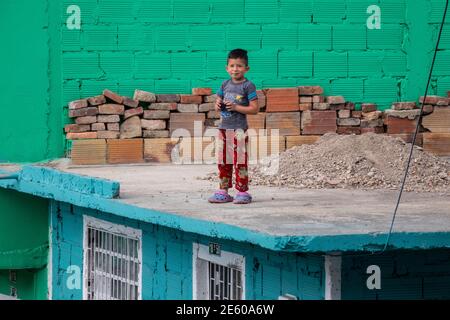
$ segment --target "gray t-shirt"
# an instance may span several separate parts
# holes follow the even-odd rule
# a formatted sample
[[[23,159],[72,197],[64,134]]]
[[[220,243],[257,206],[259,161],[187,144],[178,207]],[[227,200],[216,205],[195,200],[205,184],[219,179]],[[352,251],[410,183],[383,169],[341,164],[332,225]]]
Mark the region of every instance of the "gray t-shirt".
[[[230,79],[223,82],[220,88],[217,92],[217,96],[221,97],[224,100],[228,100],[234,103],[239,105],[248,106],[250,101],[257,99],[256,87],[252,82],[246,79],[240,83],[235,83]],[[241,129],[245,130],[248,129],[247,119],[246,114],[234,111],[221,111],[221,123],[219,127],[221,129]]]

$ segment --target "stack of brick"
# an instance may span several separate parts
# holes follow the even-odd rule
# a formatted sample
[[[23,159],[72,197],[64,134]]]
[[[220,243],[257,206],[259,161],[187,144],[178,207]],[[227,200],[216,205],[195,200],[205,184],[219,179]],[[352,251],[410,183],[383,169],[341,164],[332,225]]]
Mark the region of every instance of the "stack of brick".
[[[429,114],[424,116],[422,120],[422,126],[427,132],[423,132],[423,146],[426,151],[442,156],[450,156],[450,90],[447,97],[433,96],[427,96],[425,100],[421,97],[419,101],[424,103],[424,113],[425,109]]]
[[[332,110],[332,105],[336,102],[342,102],[343,97],[326,97],[322,96],[324,90],[319,86],[299,86],[299,96],[300,102],[299,107],[302,112],[301,119],[301,125],[302,135],[321,135],[330,132],[336,132],[337,128],[336,110]]]
[[[372,103],[361,103],[361,109],[360,113],[361,121],[360,123],[361,133],[375,133],[379,134],[384,133],[383,112],[377,110],[377,105]]]
[[[386,126],[386,133],[392,136],[400,138],[407,142],[412,142],[413,136],[416,129],[420,114],[420,110],[415,102],[397,102],[393,103],[391,109],[385,110],[384,115],[384,123]],[[416,140],[416,145],[422,145],[422,135],[418,133]],[[419,132],[423,131],[419,126]]]

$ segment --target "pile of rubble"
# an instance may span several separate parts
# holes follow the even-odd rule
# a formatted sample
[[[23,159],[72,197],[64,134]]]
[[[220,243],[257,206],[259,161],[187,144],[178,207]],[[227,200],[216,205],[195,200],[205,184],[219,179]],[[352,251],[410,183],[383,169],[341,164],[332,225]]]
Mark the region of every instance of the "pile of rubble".
[[[359,135],[339,135],[331,133],[322,136],[315,144],[296,146],[276,156],[269,157],[264,164],[259,164],[250,169],[251,185],[282,186],[301,188],[347,188],[370,189],[398,189],[403,178],[404,173],[411,146],[399,138],[394,138],[390,136],[370,133]],[[431,192],[450,193],[450,162],[425,152],[422,148],[415,146],[407,180],[404,191]]]

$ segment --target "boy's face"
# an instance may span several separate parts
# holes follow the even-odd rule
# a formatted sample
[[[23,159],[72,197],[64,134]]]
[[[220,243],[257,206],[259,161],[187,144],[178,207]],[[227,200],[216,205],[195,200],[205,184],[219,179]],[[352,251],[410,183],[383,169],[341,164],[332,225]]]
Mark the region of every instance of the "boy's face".
[[[239,58],[235,59],[229,59],[226,68],[226,70],[232,79],[238,81],[243,79],[246,72],[248,72],[250,68],[247,66],[245,60],[241,59],[242,58]]]

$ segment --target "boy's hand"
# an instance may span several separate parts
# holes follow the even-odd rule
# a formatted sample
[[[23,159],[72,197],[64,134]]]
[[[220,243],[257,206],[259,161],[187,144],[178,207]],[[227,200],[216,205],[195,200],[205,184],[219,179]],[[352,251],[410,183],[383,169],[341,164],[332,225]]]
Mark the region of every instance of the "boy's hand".
[[[215,106],[215,111],[218,112],[222,109],[221,108],[222,98],[218,97],[217,96],[215,103],[214,108]]]
[[[232,102],[227,100],[227,101],[224,102],[228,111],[236,111],[236,104],[232,103]]]

